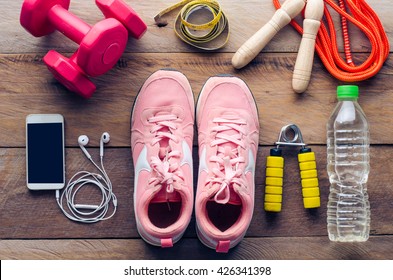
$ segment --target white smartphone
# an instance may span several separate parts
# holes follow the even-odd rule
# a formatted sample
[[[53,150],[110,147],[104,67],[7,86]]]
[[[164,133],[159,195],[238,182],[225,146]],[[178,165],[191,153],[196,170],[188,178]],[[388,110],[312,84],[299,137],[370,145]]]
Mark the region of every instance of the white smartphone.
[[[65,184],[65,157],[64,146],[64,119],[62,115],[58,114],[31,114],[26,117],[26,165],[27,187],[32,190],[54,190],[63,188]]]

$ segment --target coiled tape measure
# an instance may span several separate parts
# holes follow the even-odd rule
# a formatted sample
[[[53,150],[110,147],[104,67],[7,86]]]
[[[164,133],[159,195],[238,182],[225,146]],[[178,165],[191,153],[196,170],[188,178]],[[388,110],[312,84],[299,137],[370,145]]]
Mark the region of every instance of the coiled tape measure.
[[[197,48],[210,51],[219,49],[225,46],[229,38],[229,24],[227,18],[218,2],[209,0],[183,0],[163,10],[153,18],[159,27],[167,24],[161,17],[181,7],[182,7],[176,18],[174,26],[174,30],[177,36],[184,42]],[[196,23],[193,21],[206,21],[202,23]]]

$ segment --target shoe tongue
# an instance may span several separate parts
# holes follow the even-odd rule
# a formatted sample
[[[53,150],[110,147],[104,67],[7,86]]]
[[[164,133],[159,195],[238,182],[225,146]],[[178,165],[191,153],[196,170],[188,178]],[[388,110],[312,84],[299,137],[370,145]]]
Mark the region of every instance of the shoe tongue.
[[[181,198],[180,194],[176,191],[171,192],[173,193],[168,193],[166,190],[166,185],[163,185],[159,192],[156,193],[154,197],[151,201],[151,203],[156,203],[175,202],[181,202]]]
[[[223,153],[221,153],[222,158],[228,158],[230,160],[231,158],[232,153],[233,155],[232,150],[233,150],[237,147],[235,146],[234,148],[232,144],[231,146],[230,143],[226,143],[228,144],[223,144],[222,146],[224,149]]]
[[[221,144],[220,146],[225,148],[226,150],[228,149],[229,151],[233,149],[237,148],[237,146],[235,143],[229,142],[227,143]],[[225,134],[229,136],[237,135],[240,133],[234,129],[229,129],[219,133]],[[222,116],[224,119],[231,120],[236,118],[236,116],[232,115],[229,111]],[[221,124],[225,126],[225,123],[223,123]]]
[[[228,200],[227,204],[236,205],[241,205],[242,203],[240,197],[232,187],[230,187],[229,190],[230,190],[230,194],[229,201]],[[220,200],[222,199],[225,199],[225,194],[223,193],[216,198]],[[215,201],[215,194],[211,197],[210,201]]]
[[[160,141],[158,143],[160,148],[159,153],[159,158],[161,159],[165,158],[166,154],[171,150],[169,138],[165,138],[165,137]],[[163,111],[161,112],[157,112],[155,116],[167,115],[171,113],[169,112]],[[170,131],[168,127],[164,127],[158,131],[162,132],[168,132]]]
[[[235,205],[240,205],[242,204],[241,200],[239,196],[233,189],[234,188],[230,188],[230,198],[228,202],[228,204]]]
[[[228,151],[229,152],[232,150],[237,148],[237,145],[231,142],[227,142],[229,143],[225,143],[218,146],[223,147],[226,151],[226,152],[224,156],[229,156],[229,155]],[[232,130],[230,131],[226,131],[225,134],[229,135],[233,135],[238,133],[236,131],[235,132],[234,130],[232,134]]]
[[[168,150],[167,147],[160,147],[159,150],[159,157],[161,160],[165,158],[167,154]]]
[[[233,150],[237,149],[237,145],[231,142],[230,142],[219,145],[223,148],[223,149],[222,153],[217,154],[223,158],[227,157],[228,159],[232,158],[233,152]],[[233,205],[241,205],[241,200],[239,196],[233,188],[231,185],[229,188],[230,197],[228,202],[226,203]],[[225,134],[230,135],[234,135],[239,133],[235,130],[232,129],[230,130],[225,131]],[[223,192],[216,198],[220,200],[225,198],[225,192]],[[214,197],[211,199],[214,200]]]

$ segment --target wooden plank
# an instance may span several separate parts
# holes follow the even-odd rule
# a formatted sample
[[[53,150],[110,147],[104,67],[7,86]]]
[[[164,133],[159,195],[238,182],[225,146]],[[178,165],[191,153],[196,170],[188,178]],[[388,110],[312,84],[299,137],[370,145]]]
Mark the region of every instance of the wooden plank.
[[[105,150],[105,167],[113,184],[114,191],[117,196],[119,205],[117,214],[110,220],[90,225],[79,224],[68,220],[60,211],[55,201],[55,195],[53,191],[30,191],[26,188],[25,169],[25,150],[18,148],[2,148],[0,152],[0,222],[0,238],[33,238],[138,238],[135,222],[133,208],[133,166],[129,148],[111,148]],[[247,234],[248,237],[271,236],[327,236],[326,225],[326,210],[329,191],[329,184],[326,172],[326,150],[324,146],[311,146],[316,155],[321,194],[321,208],[310,211],[303,208],[296,150],[284,150],[285,166],[283,208],[281,213],[266,213],[263,209],[265,170],[266,157],[269,153],[269,147],[260,147],[257,159],[256,188],[254,216]],[[371,207],[371,233],[375,235],[393,234],[393,225],[389,221],[393,221],[393,212],[386,209],[391,209],[391,178],[390,174],[393,169],[393,163],[390,157],[392,146],[373,146],[371,150],[371,171],[368,185]],[[80,170],[96,171],[79,149],[68,148],[66,153],[67,181],[76,172]],[[97,192],[89,191],[81,193],[80,200],[84,202],[98,203],[94,199]],[[194,216],[185,235],[185,237],[196,237],[195,228],[195,221]],[[198,162],[196,146],[194,152],[194,174],[197,174]],[[96,160],[99,153],[98,149],[88,149]]]
[[[127,55],[118,63],[117,67],[101,77],[93,79],[98,88],[92,99],[84,100],[68,91],[53,78],[42,62],[42,55],[0,55],[0,77],[3,77],[0,86],[0,120],[1,147],[23,147],[25,143],[25,117],[31,113],[62,113],[66,120],[66,146],[77,146],[77,137],[82,134],[90,135],[92,146],[97,146],[102,132],[108,130],[113,137],[109,145],[119,147],[130,146],[130,113],[135,97],[141,86],[150,74],[159,69],[168,67],[181,70],[189,79],[196,99],[205,81],[211,76],[223,73],[235,75],[245,80],[254,94],[259,110],[261,131],[259,144],[270,145],[276,141],[281,127],[289,123],[295,123],[301,128],[305,141],[310,144],[326,144],[326,130],[325,126],[331,112],[336,104],[336,85],[343,84],[331,77],[321,65],[320,61],[316,60],[310,85],[306,93],[299,95],[294,93],[291,87],[291,79],[296,54],[271,54],[261,55],[247,68],[236,72],[230,64],[231,54],[182,54],[172,55],[155,53]],[[393,104],[393,82],[390,78],[393,61],[390,57],[380,74],[368,81],[359,83],[361,94],[359,101],[370,121],[371,141],[375,144],[393,144],[389,131],[393,131],[392,112],[386,104]]]
[[[0,240],[0,259],[6,260],[11,259],[41,260],[45,259],[56,260],[94,260],[103,259],[108,260],[112,259],[121,260],[152,260],[156,259],[177,260],[203,259],[246,260],[313,260],[345,260],[380,260],[393,259],[393,236],[373,236],[365,243],[337,243],[331,242],[325,237],[296,237],[274,238],[246,238],[236,247],[227,254],[218,254],[204,246],[195,238],[184,238],[171,249],[163,249],[151,246],[139,239],[120,239],[76,240]]]
[[[35,38],[20,26],[19,19],[22,0],[12,1],[1,0],[2,8],[0,12],[0,27],[0,53],[45,53],[52,48],[62,53],[75,52],[78,46],[58,32],[44,38]],[[160,11],[176,1],[155,0],[157,1],[126,1],[141,17],[147,23],[148,31],[140,40],[130,39],[126,52],[194,52],[198,50],[183,43],[174,35],[173,26],[175,14],[168,17],[168,25],[160,28],[154,23],[153,17]],[[251,36],[271,18],[275,10],[271,0],[249,0],[240,2],[235,0],[219,0],[229,19],[231,31],[229,43],[222,51],[229,52],[234,52]],[[283,29],[265,48],[263,52],[297,52],[300,41],[300,35],[289,26]],[[102,14],[96,6],[93,1],[73,0],[69,10],[92,25],[103,18]],[[366,2],[376,11],[385,27],[388,36],[392,39],[393,21],[391,17],[393,10],[393,5],[388,5],[382,1],[370,0]],[[353,51],[370,51],[370,45],[363,34],[359,34],[358,30],[349,26]],[[338,39],[341,43],[341,28],[338,17],[334,14],[337,24]]]
[[[359,84],[362,92],[360,102],[370,122],[371,132],[371,171],[368,185],[371,207],[371,237],[369,242],[354,244],[333,243],[328,241],[326,229],[326,210],[330,183],[326,171],[326,136],[325,125],[336,102],[335,89],[339,83],[324,68],[320,60],[316,59],[309,89],[304,95],[295,95],[291,88],[291,79],[300,37],[291,27],[285,27],[250,65],[241,71],[234,70],[230,62],[234,51],[274,14],[272,0],[220,1],[230,20],[231,36],[228,45],[218,52],[203,53],[181,42],[172,31],[173,16],[166,27],[160,28],[153,23],[153,16],[170,3],[164,0],[150,1],[127,1],[148,24],[148,31],[140,41],[130,39],[125,53],[112,71],[93,79],[98,89],[93,98],[85,101],[64,89],[52,76],[43,64],[42,58],[48,50],[54,49],[69,57],[78,46],[58,33],[42,38],[34,38],[19,25],[19,14],[22,0],[12,1],[0,0],[2,8],[0,14],[0,135],[0,231],[0,243],[0,259],[248,259],[393,259],[392,239],[393,233],[391,202],[391,172],[393,165],[391,158],[393,122],[389,104],[393,102],[392,62],[390,58],[376,77]],[[261,129],[259,153],[257,159],[255,210],[252,222],[243,242],[227,255],[218,254],[202,245],[196,238],[194,216],[183,238],[174,249],[164,250],[150,246],[140,239],[136,229],[133,208],[133,167],[130,148],[130,111],[138,90],[149,75],[160,68],[180,69],[189,79],[196,98],[207,77],[223,73],[235,75],[245,80],[254,94],[259,108]],[[95,170],[77,146],[77,137],[82,133],[90,136],[89,152],[97,159],[99,138],[103,131],[110,131],[111,141],[105,154],[105,166],[113,183],[119,203],[118,211],[112,219],[97,224],[85,225],[69,221],[58,208],[53,191],[31,192],[26,188],[25,169],[25,116],[31,113],[62,113],[66,120],[66,146],[67,180],[80,169]],[[285,166],[283,211],[278,214],[265,213],[263,209],[265,159],[272,144],[276,141],[280,128],[289,123],[298,123],[306,141],[316,153],[321,192],[321,208],[314,211],[303,210],[297,162],[295,150],[285,150]],[[73,0],[70,11],[92,24],[103,18],[93,1]],[[380,17],[391,41],[393,26],[393,6],[382,1],[370,0],[370,4]],[[352,46],[357,61],[363,61],[371,48],[364,36],[350,27]],[[81,201],[94,204],[97,192],[90,188],[80,194]],[[198,170],[197,144],[195,140],[194,155],[194,175]]]

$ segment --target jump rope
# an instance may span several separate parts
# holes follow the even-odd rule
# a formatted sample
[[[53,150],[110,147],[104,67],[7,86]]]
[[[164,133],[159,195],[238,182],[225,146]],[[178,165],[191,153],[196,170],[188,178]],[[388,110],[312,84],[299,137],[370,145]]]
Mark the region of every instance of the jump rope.
[[[390,48],[389,42],[385,31],[379,18],[373,9],[363,0],[339,0],[337,4],[330,0],[324,0],[324,2],[340,14],[344,46],[345,60],[341,57],[339,53],[335,28],[331,14],[327,6],[324,7],[324,13],[325,21],[321,20],[321,24],[316,41],[316,51],[327,70],[337,79],[346,82],[353,82],[362,81],[370,78],[377,74],[382,67],[389,54]],[[359,65],[355,65],[353,61],[348,30],[348,20],[364,33],[370,42],[371,46],[371,52],[365,61]],[[294,19],[289,23],[302,35],[303,29]],[[276,10],[281,7],[279,0],[272,0]]]

